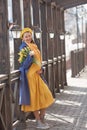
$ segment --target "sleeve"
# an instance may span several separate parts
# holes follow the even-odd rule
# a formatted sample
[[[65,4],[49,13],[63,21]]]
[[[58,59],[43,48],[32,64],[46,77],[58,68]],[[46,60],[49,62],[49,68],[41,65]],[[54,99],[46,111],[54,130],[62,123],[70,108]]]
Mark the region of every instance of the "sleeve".
[[[28,55],[25,60],[22,64],[22,66],[24,69],[28,69],[31,65],[33,61],[33,57],[29,55]]]

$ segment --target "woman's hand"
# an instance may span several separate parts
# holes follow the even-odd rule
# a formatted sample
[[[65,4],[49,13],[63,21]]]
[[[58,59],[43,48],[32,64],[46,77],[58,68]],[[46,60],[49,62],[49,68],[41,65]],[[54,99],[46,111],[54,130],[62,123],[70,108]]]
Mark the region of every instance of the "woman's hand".
[[[42,69],[39,70],[35,72],[38,74],[41,74],[42,73]]]
[[[35,54],[34,51],[30,51],[29,54],[31,56],[33,56]]]

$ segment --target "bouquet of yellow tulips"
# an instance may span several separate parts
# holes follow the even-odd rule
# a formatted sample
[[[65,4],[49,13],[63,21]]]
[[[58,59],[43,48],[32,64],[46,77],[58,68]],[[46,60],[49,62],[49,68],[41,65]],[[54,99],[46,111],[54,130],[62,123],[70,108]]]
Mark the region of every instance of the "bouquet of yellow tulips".
[[[34,55],[34,51],[33,51],[27,46],[28,47],[24,47],[23,50],[22,48],[18,54],[19,56],[19,60],[18,58],[19,63],[23,63],[28,55],[33,56],[33,63],[35,63],[40,66],[41,66],[41,63],[38,61],[37,60]]]
[[[29,47],[25,47],[22,49],[21,50],[18,54],[19,56],[19,60],[18,58],[19,63],[23,63],[26,58],[31,51]]]

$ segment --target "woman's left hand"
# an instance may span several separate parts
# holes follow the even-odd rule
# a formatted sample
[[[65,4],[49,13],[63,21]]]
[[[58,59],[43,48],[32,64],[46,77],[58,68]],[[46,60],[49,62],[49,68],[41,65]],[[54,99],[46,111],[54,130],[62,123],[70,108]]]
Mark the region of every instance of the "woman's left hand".
[[[38,74],[41,74],[42,73],[42,69],[39,70],[35,72]]]

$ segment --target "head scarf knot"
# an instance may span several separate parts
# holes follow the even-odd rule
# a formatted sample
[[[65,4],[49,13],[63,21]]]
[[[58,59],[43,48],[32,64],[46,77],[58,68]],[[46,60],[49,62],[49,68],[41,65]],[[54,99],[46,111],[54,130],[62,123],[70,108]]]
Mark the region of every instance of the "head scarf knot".
[[[24,33],[29,32],[32,34],[32,30],[29,28],[25,28],[21,31],[20,36],[21,40],[22,39],[24,34]]]

